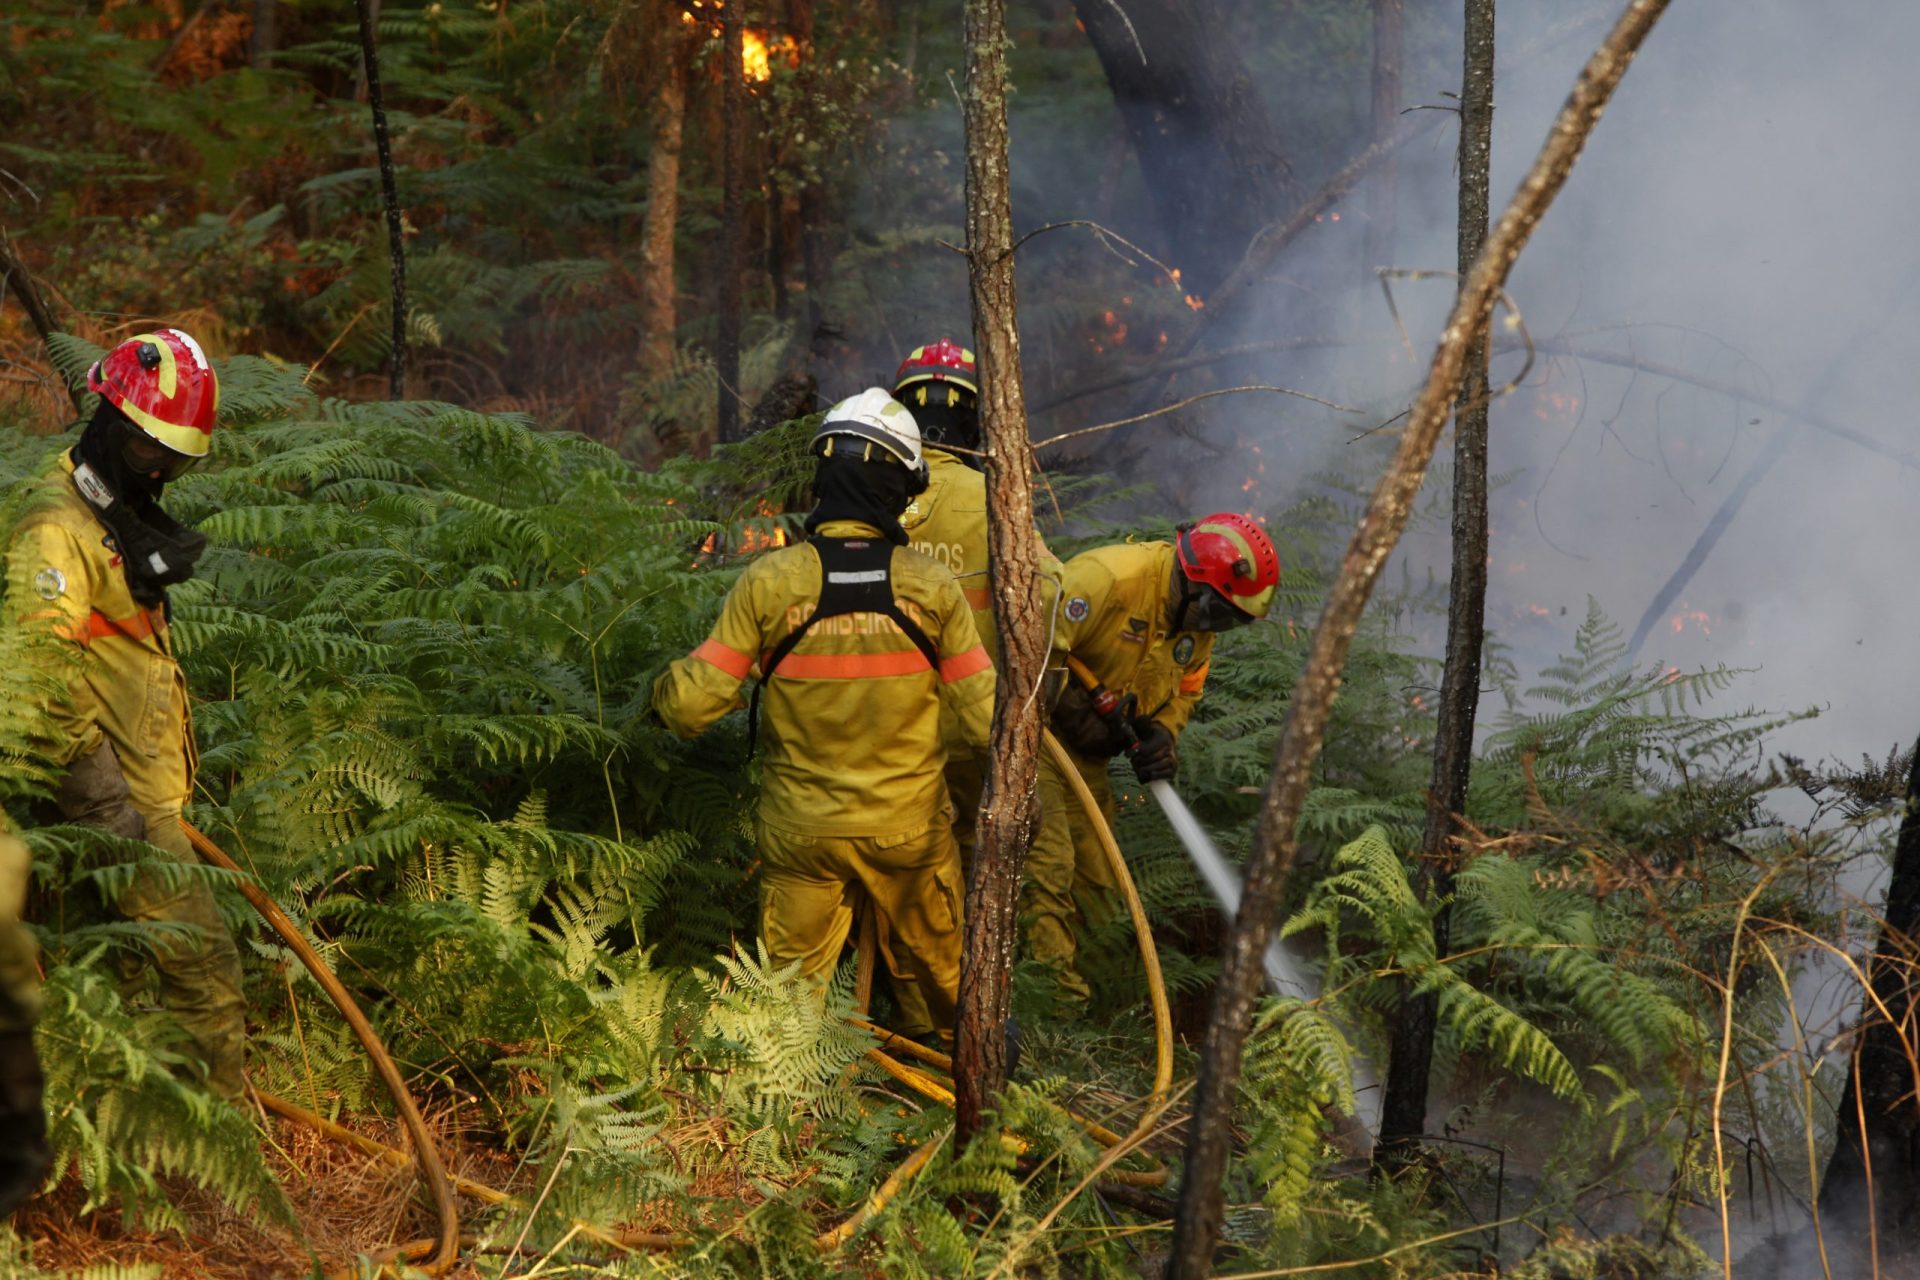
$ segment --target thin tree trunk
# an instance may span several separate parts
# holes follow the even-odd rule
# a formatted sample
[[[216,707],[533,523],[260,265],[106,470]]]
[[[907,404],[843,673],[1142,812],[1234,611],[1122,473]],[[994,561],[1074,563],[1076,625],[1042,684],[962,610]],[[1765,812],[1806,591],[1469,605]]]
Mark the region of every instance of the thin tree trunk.
[[[1631,59],[1665,8],[1668,0],[1633,0],[1586,65],[1550,130],[1546,142],[1463,284],[1431,363],[1427,381],[1412,407],[1395,458],[1377,485],[1329,591],[1305,668],[1294,687],[1246,871],[1242,901],[1227,945],[1201,1058],[1168,1276],[1173,1280],[1197,1280],[1209,1274],[1221,1227],[1233,1108],[1252,1008],[1263,978],[1262,958],[1297,851],[1296,828],[1348,648],[1380,571],[1400,536],[1466,371],[1468,349],[1487,329],[1494,300],[1530,236],[1559,191]]]
[[[16,255],[4,230],[0,230],[0,305],[10,291],[18,300],[43,344],[50,348],[51,338],[60,328],[26,266]],[[65,386],[77,411],[84,407],[84,393],[64,377],[56,374]]]
[[[721,443],[734,442],[740,436],[740,354],[742,325],[745,230],[743,191],[745,176],[743,136],[746,114],[742,15],[737,4],[725,10],[722,61],[723,105],[722,150],[722,197],[716,354],[717,380],[717,434]]]
[[[252,11],[252,28],[249,40],[249,63],[256,70],[267,68],[277,47],[277,30],[278,0],[253,0]]]
[[[1373,57],[1371,81],[1372,114],[1370,144],[1377,146],[1389,141],[1397,127],[1402,94],[1401,87],[1404,0],[1373,0]],[[1384,156],[1372,180],[1368,202],[1368,222],[1364,241],[1367,269],[1393,264],[1397,192],[1397,156],[1391,151]]]
[[[1818,1206],[1826,1232],[1870,1236],[1882,1257],[1912,1248],[1920,1215],[1920,1105],[1915,1102],[1920,1044],[1911,1016],[1920,925],[1920,748],[1917,744],[1907,792],[1907,810],[1901,826],[1878,939],[1869,972],[1870,991],[1863,999],[1860,1026],[1837,1115],[1837,1141],[1820,1186]]]
[[[390,399],[399,400],[405,397],[405,369],[407,360],[406,305],[406,267],[402,219],[380,79],[375,29],[379,0],[356,0],[365,78],[380,172],[387,225],[391,280],[391,332]]]
[[[671,367],[677,327],[676,238],[679,203],[679,184],[690,48],[669,5],[663,7],[661,21],[669,25],[665,39],[669,48],[655,106],[648,161],[648,196],[641,237],[640,325],[641,329],[640,362],[643,377],[657,377]]]
[[[1487,573],[1488,343],[1481,329],[1468,345],[1465,373],[1457,402],[1448,636],[1424,832],[1415,886],[1424,902],[1447,898],[1454,883],[1447,852],[1459,813],[1464,812],[1470,776],[1483,642]],[[1485,242],[1490,211],[1490,157],[1494,90],[1495,0],[1466,0],[1458,157],[1457,263],[1464,281]],[[1391,1168],[1410,1158],[1425,1125],[1437,1015],[1436,997],[1406,991],[1394,1025],[1376,1161]],[[1444,904],[1435,915],[1433,929],[1437,956],[1450,954],[1450,911]]]
[[[1033,523],[1032,454],[1027,431],[1018,334],[1008,156],[1005,0],[968,0],[965,9],[966,86],[964,104],[967,163],[966,196],[967,246],[974,332],[983,374],[981,405],[989,505],[989,573],[1000,652],[992,741],[967,895],[955,1054],[956,1132],[963,1145],[981,1131],[986,1111],[1006,1082],[1006,1024],[1016,937],[1015,914],[1025,855],[1034,834],[1034,791],[1041,726],[1038,693],[1047,658],[1047,630],[1038,597],[1038,555]]]

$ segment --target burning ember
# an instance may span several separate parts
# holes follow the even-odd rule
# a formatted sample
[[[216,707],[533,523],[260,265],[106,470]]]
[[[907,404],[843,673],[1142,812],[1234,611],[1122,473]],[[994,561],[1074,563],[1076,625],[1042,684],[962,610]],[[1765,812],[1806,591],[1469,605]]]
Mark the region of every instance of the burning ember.
[[[1684,607],[1669,620],[1673,634],[1682,634],[1691,623],[1703,636],[1711,636],[1711,616],[1705,611],[1688,609]]]
[[[756,504],[754,515],[741,523],[736,535],[723,538],[721,534],[709,534],[700,545],[700,552],[711,555],[727,547],[730,554],[749,555],[789,545],[789,532],[777,522],[783,513],[763,499]]]

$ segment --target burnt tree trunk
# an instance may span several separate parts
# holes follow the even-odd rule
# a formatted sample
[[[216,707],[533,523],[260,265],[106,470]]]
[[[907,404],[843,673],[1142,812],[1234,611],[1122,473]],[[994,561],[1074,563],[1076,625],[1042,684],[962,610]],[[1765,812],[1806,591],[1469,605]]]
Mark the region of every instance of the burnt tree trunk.
[[[278,0],[252,0],[252,27],[249,38],[249,64],[256,70],[266,68],[277,49],[277,28]]]
[[[1025,856],[1035,830],[1034,786],[1041,731],[1038,691],[1047,659],[1047,631],[1038,596],[1038,546],[1033,524],[1032,453],[1027,427],[1018,336],[1008,155],[1005,0],[966,0],[965,15],[966,230],[973,327],[983,377],[980,401],[989,506],[989,571],[1000,652],[991,745],[967,895],[955,1051],[956,1133],[962,1144],[981,1132],[987,1110],[1006,1081],[1006,1024],[1016,937],[1016,905]]]
[[[1181,271],[1186,291],[1206,298],[1238,263],[1255,233],[1294,203],[1293,183],[1277,131],[1254,78],[1233,44],[1233,25],[1220,12],[1219,0],[1075,0],[1075,9],[1100,60],[1139,161],[1156,212],[1167,262]]]
[[[4,304],[9,293],[16,298],[51,357],[50,340],[59,327],[25,264],[18,258],[4,229],[0,229],[0,306]],[[57,373],[77,411],[84,408],[83,390]]]
[[[1264,977],[1262,960],[1297,852],[1297,828],[1348,650],[1380,572],[1405,526],[1429,462],[1466,374],[1468,348],[1488,327],[1494,300],[1534,230],[1567,179],[1600,114],[1669,0],[1633,0],[1583,69],[1534,162],[1464,280],[1429,366],[1428,376],[1408,415],[1395,457],[1377,484],[1328,592],[1305,667],[1295,683],[1246,869],[1243,896],[1225,952],[1201,1059],[1168,1271],[1169,1280],[1198,1280],[1212,1273],[1213,1253],[1221,1233],[1233,1110],[1253,1006]]]
[[[356,0],[367,100],[370,106],[388,234],[391,287],[391,357],[389,387],[390,399],[399,400],[405,397],[405,370],[407,359],[406,267],[402,217],[397,194],[397,184],[380,80],[375,28],[378,18],[379,0]]]
[[[734,442],[740,435],[740,352],[742,328],[745,227],[743,191],[745,176],[743,137],[746,113],[742,15],[737,5],[724,11],[722,63],[723,105],[722,144],[722,202],[719,251],[716,358],[717,380],[717,433],[720,443]]]
[[[644,376],[656,377],[666,372],[673,363],[677,322],[676,240],[679,206],[679,188],[688,77],[692,43],[677,15],[683,12],[677,4],[660,4],[656,12],[664,30],[665,58],[655,102],[648,159],[647,202],[641,234],[640,325],[640,366]]]
[[[1447,853],[1469,786],[1483,644],[1487,572],[1488,344],[1482,328],[1467,348],[1464,379],[1455,406],[1456,423],[1449,617],[1446,652],[1416,890],[1427,903],[1449,896],[1454,883]],[[1495,0],[1465,0],[1464,47],[1458,154],[1457,259],[1462,281],[1479,255],[1488,227],[1495,42]],[[1388,1168],[1406,1159],[1424,1130],[1437,1014],[1436,997],[1407,992],[1394,1022],[1377,1160]],[[1443,904],[1432,922],[1437,956],[1449,955],[1450,912]]]
[[[1916,1055],[1920,1055],[1920,1037],[1913,1020],[1916,948],[1920,933],[1920,750],[1917,746],[1908,786],[1908,807],[1900,829],[1879,937],[1869,970],[1870,993],[1863,1000],[1859,1031],[1837,1116],[1837,1141],[1818,1192],[1820,1217],[1829,1232],[1856,1233],[1865,1228],[1881,1252],[1906,1252],[1920,1245],[1920,1103],[1916,1103]]]
[[[1373,27],[1370,146],[1386,144],[1396,130],[1400,108],[1404,0],[1372,0]],[[1367,270],[1392,264],[1397,200],[1397,156],[1389,152],[1381,162],[1370,184],[1367,205],[1368,222],[1364,241]]]

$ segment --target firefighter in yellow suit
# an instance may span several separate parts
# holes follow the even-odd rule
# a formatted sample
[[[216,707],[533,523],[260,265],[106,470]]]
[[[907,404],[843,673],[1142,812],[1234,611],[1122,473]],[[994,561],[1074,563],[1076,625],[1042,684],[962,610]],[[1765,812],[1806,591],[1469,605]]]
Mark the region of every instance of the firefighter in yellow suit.
[[[913,549],[948,567],[959,581],[984,645],[997,662],[997,636],[988,577],[987,498],[984,475],[966,459],[977,456],[981,442],[977,405],[979,376],[973,352],[945,337],[910,351],[897,370],[894,396],[910,410],[921,432],[930,475],[927,490],[913,498],[901,520]],[[950,752],[945,775],[955,809],[955,829],[965,859],[971,855],[974,823],[984,782],[978,756],[967,751]],[[1042,607],[1052,609],[1062,566],[1040,541]]]
[[[968,750],[985,750],[990,724],[995,675],[959,585],[947,569],[908,548],[899,517],[927,480],[919,432],[907,410],[878,387],[833,406],[814,440],[816,507],[805,524],[811,541],[768,553],[750,564],[729,594],[709,638],[659,677],[651,693],[654,711],[680,737],[695,737],[737,706],[739,685],[758,665],[765,704],[764,731],[753,729],[765,761],[756,835],[762,857],[761,936],[769,960],[823,986],[833,973],[863,898],[875,908],[881,954],[895,979],[922,989],[936,1030],[951,1031],[957,998],[964,884],[943,780],[942,707],[951,715]]]
[[[1131,543],[1095,548],[1066,562],[1055,650],[1071,669],[1051,709],[1051,729],[1073,758],[1075,768],[1110,819],[1115,811],[1107,761],[1126,753],[1140,783],[1172,779],[1177,767],[1176,743],[1204,692],[1216,634],[1267,616],[1281,572],[1277,552],[1259,524],[1237,513],[1220,513],[1178,528],[1175,542]],[[1100,846],[1077,803],[1047,805],[1028,861],[1023,903],[1029,956],[1055,969],[1063,995],[1083,1001],[1090,991],[1076,967],[1075,920],[1094,926],[1109,918],[1114,881]],[[1068,784],[1050,756],[1043,753],[1040,783],[1043,799],[1065,793]]]
[[[13,531],[8,551],[12,581],[26,588],[7,592],[10,623],[50,628],[61,639],[85,652],[49,676],[66,691],[48,707],[53,759],[67,770],[52,798],[64,817],[125,839],[143,839],[180,864],[198,862],[178,821],[191,790],[196,761],[185,680],[173,652],[165,590],[191,577],[207,539],[168,517],[158,504],[162,488],[209,453],[218,397],[217,379],[198,343],[180,330],[163,329],[127,340],[94,365],[88,385],[102,400],[77,445],[41,477],[37,499]],[[233,1099],[243,1092],[244,1012],[238,951],[206,883],[149,868],[136,873],[114,903],[130,919],[189,927],[157,935],[152,950],[163,1002],[192,1037],[212,1089]]]

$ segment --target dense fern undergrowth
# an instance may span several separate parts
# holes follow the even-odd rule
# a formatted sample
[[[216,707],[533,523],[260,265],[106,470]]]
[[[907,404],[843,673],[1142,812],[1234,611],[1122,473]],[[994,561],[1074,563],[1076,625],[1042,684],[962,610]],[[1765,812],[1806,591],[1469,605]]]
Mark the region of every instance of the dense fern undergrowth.
[[[951,1131],[951,1117],[862,1063],[871,1038],[847,1024],[851,965],[823,1013],[755,950],[754,777],[740,722],[683,745],[644,716],[650,677],[700,640],[747,549],[790,529],[803,489],[794,423],[706,461],[679,460],[651,473],[582,438],[439,404],[349,404],[312,395],[299,369],[242,356],[226,364],[218,462],[173,486],[171,507],[214,538],[200,577],[173,596],[203,759],[192,816],[283,904],[362,1000],[420,1094],[467,1146],[503,1156],[522,1207],[466,1206],[481,1245],[475,1274],[525,1274],[527,1251],[579,1253],[575,1221],[672,1231],[687,1245],[655,1256],[544,1263],[539,1275],[1141,1275],[1164,1245],[1165,1222],[1081,1187],[1100,1153],[1065,1109],[1128,1128],[1148,1089],[1151,1048],[1139,963],[1121,925],[1088,940],[1094,1006],[1078,1018],[1053,1007],[1044,973],[1015,975],[1027,1060],[1001,1117],[1024,1141],[950,1148],[835,1252],[813,1238],[854,1211],[914,1147]],[[1426,781],[1424,699],[1438,675],[1397,633],[1393,619],[1434,604],[1416,592],[1377,612],[1356,651],[1303,827],[1307,856],[1285,933],[1326,982],[1320,1000],[1268,1000],[1249,1053],[1227,1233],[1245,1271],[1355,1262],[1340,1275],[1573,1275],[1665,1212],[1660,1274],[1686,1275],[1699,1258],[1671,1211],[1719,1194],[1708,1110],[1731,1062],[1741,1126],[1780,1153],[1828,1123],[1807,1080],[1766,1070],[1791,1014],[1791,972],[1834,918],[1833,869],[1880,839],[1881,814],[1863,803],[1846,823],[1790,828],[1766,807],[1780,781],[1759,754],[1775,718],[1707,709],[1736,674],[1623,671],[1619,633],[1595,610],[1571,654],[1526,691],[1497,659],[1488,672],[1509,698],[1478,759],[1445,959],[1409,879]],[[87,1213],[183,1231],[208,1196],[300,1244],[303,1230],[261,1127],[179,1077],[180,1044],[124,964],[150,937],[92,907],[114,875],[83,831],[32,829],[49,1001],[40,1037],[63,1176]],[[1316,569],[1348,515],[1331,495],[1271,516],[1290,567],[1274,622],[1225,637],[1182,760],[1181,789],[1233,853],[1243,849],[1321,585]],[[353,1039],[293,957],[222,888],[247,954],[254,1082],[332,1117],[382,1117],[388,1105]],[[1337,1135],[1336,1113],[1378,1109],[1355,1085],[1379,1071],[1401,977],[1438,996],[1450,1146],[1434,1174],[1376,1186]],[[1128,849],[1188,1028],[1203,1014],[1219,924],[1157,812],[1116,776]],[[6,636],[0,658],[6,801],[24,819],[37,789],[28,637]],[[58,441],[11,431],[0,436],[0,480],[14,496]],[[1071,527],[1047,532],[1065,550],[1112,537],[1098,503],[1067,487]],[[95,352],[67,339],[56,353],[69,376]],[[1782,1157],[1779,1177],[1804,1198],[1811,1173]],[[1172,1124],[1149,1145],[1173,1161],[1181,1132]]]

